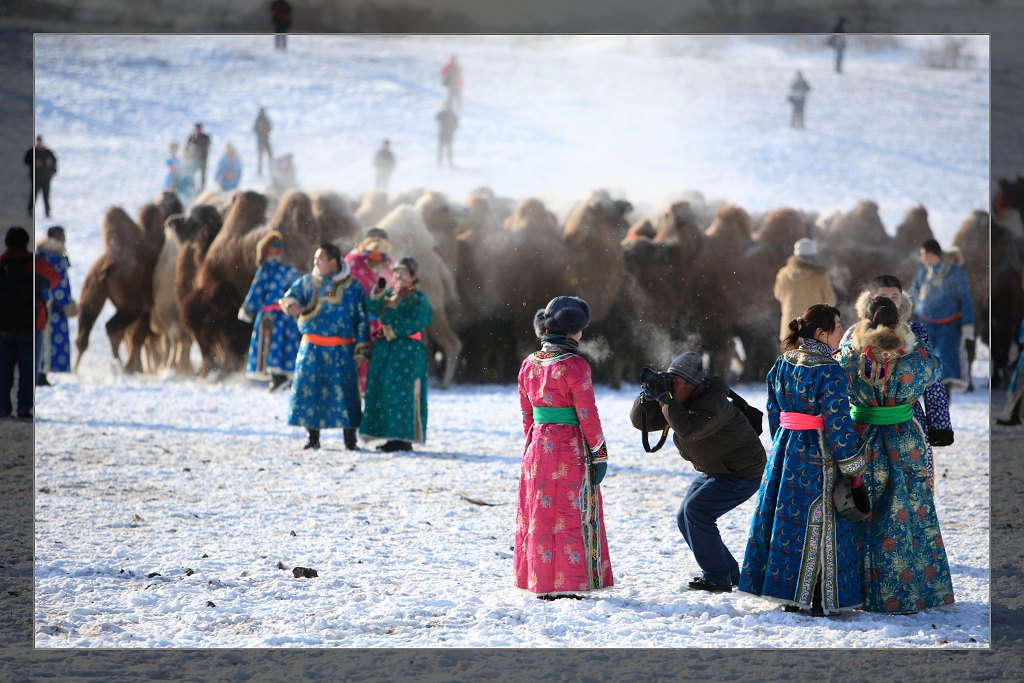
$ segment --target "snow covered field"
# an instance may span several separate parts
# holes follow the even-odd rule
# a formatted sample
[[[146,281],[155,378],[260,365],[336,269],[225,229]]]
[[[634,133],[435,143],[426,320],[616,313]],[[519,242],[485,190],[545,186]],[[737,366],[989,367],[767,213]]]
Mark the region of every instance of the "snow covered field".
[[[616,587],[584,601],[540,602],[510,587],[515,495],[522,438],[514,387],[462,387],[431,393],[428,445],[414,454],[347,453],[331,430],[317,454],[301,450],[301,431],[284,425],[287,398],[238,381],[211,383],[121,376],[111,371],[103,326],[96,326],[81,372],[40,393],[36,430],[36,645],[43,647],[986,647],[989,641],[987,357],[974,366],[978,392],[955,396],[952,413],[957,442],[937,452],[937,499],[957,600],[955,606],[903,618],[858,613],[820,621],[784,613],[751,596],[687,593],[684,585],[697,568],[675,526],[674,511],[693,474],[672,449],[645,455],[626,415],[636,389],[597,389],[611,456],[610,474],[602,486]],[[98,230],[104,209],[117,202],[133,213],[161,187],[165,146],[202,120],[212,135],[214,160],[228,140],[243,150],[245,188],[263,189],[254,175],[251,126],[258,104],[266,105],[275,125],[275,150],[295,154],[301,184],[358,194],[372,183],[370,156],[381,138],[390,137],[400,160],[392,185],[437,187],[456,199],[482,184],[507,197],[537,195],[559,212],[597,187],[617,188],[641,210],[659,210],[673,193],[692,188],[758,212],[782,205],[823,212],[873,198],[891,232],[908,207],[924,202],[937,236],[945,245],[965,215],[988,204],[988,79],[984,37],[973,38],[979,61],[976,71],[939,72],[919,66],[924,36],[870,55],[851,53],[843,76],[832,74],[828,51],[804,38],[567,37],[291,37],[287,54],[272,52],[270,36],[43,37],[36,41],[36,126],[61,158],[61,173],[54,182],[54,219],[68,230],[75,291],[102,247]],[[457,52],[467,71],[465,113],[456,141],[454,170],[435,167],[433,113],[444,96],[435,72],[450,52]],[[805,131],[789,130],[785,88],[798,67],[812,84]],[[722,520],[723,537],[735,554],[741,553],[754,503],[748,502]],[[752,402],[763,403],[763,386],[737,387]],[[317,578],[294,578],[292,567],[316,568]]]

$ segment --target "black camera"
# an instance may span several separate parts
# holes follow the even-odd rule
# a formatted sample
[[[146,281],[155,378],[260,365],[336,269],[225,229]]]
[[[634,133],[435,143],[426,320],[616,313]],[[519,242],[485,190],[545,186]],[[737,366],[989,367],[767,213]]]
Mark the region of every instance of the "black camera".
[[[664,395],[671,392],[673,384],[673,378],[668,372],[658,372],[646,367],[641,372],[640,379],[644,396],[652,400],[657,400]]]

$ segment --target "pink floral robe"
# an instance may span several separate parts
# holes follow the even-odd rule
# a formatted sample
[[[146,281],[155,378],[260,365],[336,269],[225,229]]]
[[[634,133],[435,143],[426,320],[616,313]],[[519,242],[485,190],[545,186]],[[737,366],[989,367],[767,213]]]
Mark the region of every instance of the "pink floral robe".
[[[390,257],[382,252],[374,251],[367,251],[355,248],[343,257],[349,267],[351,274],[362,286],[367,296],[372,291],[380,277],[385,278],[387,288],[393,287],[393,278],[391,268],[392,263]],[[360,362],[357,369],[360,394],[365,395],[369,363]],[[375,315],[371,315],[369,321],[369,328],[371,343],[376,339],[381,326]]]
[[[613,577],[604,526],[600,488],[591,484],[590,463],[607,460],[607,452],[595,400],[589,364],[579,356],[545,345],[544,349],[524,359],[518,378],[526,444],[522,458],[516,518],[516,537],[514,549],[514,582],[517,587],[536,593],[591,590],[613,586]],[[574,407],[580,424],[534,424],[532,406]]]

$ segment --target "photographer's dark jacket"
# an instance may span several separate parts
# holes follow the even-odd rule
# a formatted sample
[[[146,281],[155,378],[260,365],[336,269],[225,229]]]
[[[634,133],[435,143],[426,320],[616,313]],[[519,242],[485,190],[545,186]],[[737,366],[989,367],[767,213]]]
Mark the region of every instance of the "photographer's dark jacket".
[[[753,479],[761,477],[766,461],[765,451],[757,435],[744,415],[728,398],[729,387],[720,377],[712,375],[705,378],[701,385],[696,388],[685,405],[671,398],[665,406],[641,395],[635,400],[631,410],[630,419],[635,428],[642,429],[642,416],[646,413],[648,431],[662,430],[667,424],[673,431],[673,440],[681,456],[693,464],[694,468],[708,476],[729,475]]]

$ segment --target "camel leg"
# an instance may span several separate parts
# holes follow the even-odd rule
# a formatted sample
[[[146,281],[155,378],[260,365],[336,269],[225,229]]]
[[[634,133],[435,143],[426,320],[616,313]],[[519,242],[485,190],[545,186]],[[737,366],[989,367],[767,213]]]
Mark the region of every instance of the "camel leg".
[[[80,362],[89,345],[89,338],[92,329],[101,312],[108,297],[108,292],[105,280],[97,275],[91,270],[87,276],[81,292],[79,306],[79,322],[76,343],[77,355],[73,369],[77,373]]]
[[[439,387],[444,390],[450,386],[454,378],[462,348],[462,344],[459,338],[449,324],[443,312],[436,312],[433,320],[427,329],[429,335],[438,345],[442,350],[445,360],[445,368]]]
[[[144,372],[142,357],[143,350],[150,335],[149,322],[149,312],[143,312],[131,327],[126,346],[128,354],[128,360],[125,368],[128,373],[140,373]]]
[[[127,330],[138,318],[141,312],[135,311],[127,311],[119,310],[106,322],[105,327],[110,342],[113,360],[119,365],[122,365],[119,353],[119,348]]]

